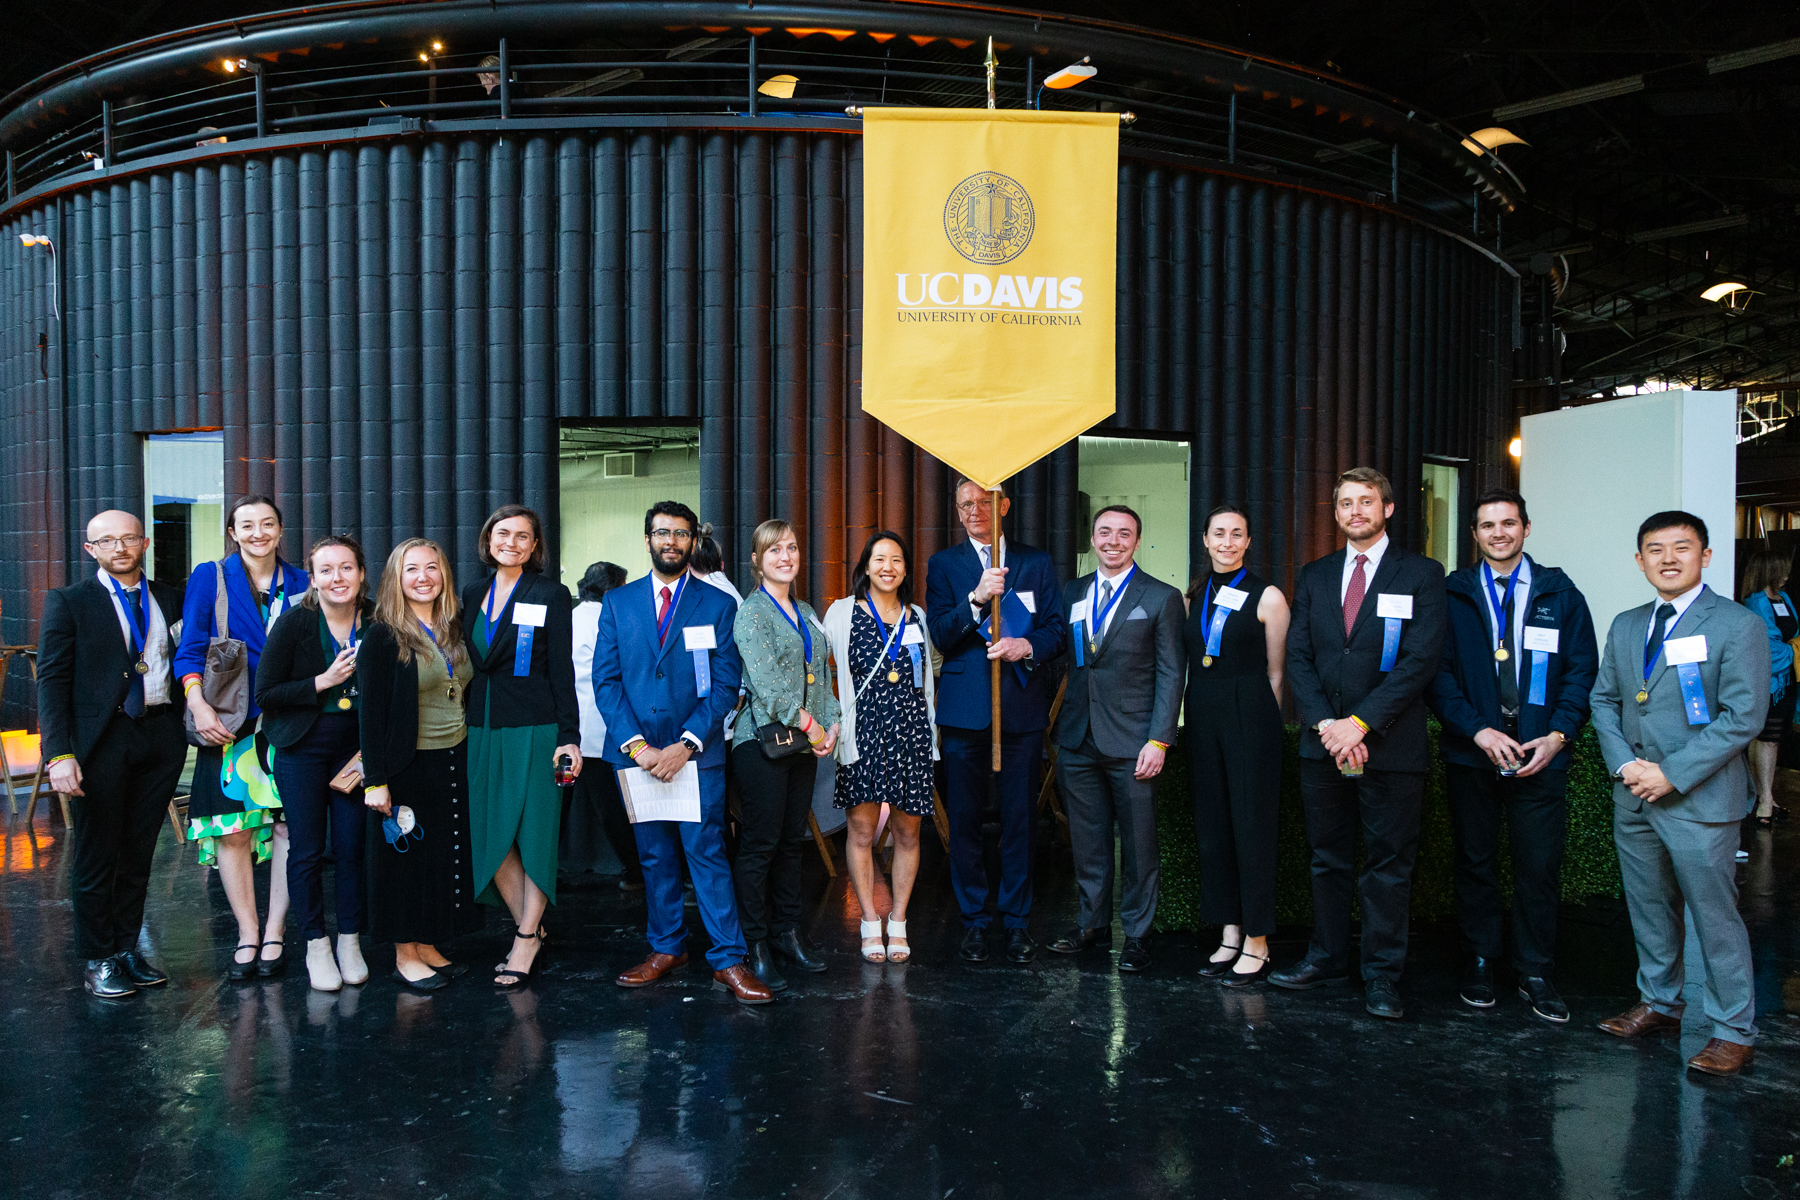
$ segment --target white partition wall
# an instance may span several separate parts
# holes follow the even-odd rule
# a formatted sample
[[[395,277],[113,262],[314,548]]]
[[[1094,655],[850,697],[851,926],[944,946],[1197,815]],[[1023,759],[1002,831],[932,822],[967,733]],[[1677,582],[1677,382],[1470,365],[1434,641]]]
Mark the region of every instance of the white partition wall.
[[[1525,417],[1522,423],[1521,486],[1533,520],[1527,548],[1535,560],[1565,569],[1586,596],[1602,639],[1615,614],[1648,601],[1653,594],[1633,559],[1637,525],[1656,510],[1682,509],[1707,522],[1714,558],[1703,578],[1716,592],[1729,597],[1733,593],[1736,469],[1736,392],[1667,391]]]

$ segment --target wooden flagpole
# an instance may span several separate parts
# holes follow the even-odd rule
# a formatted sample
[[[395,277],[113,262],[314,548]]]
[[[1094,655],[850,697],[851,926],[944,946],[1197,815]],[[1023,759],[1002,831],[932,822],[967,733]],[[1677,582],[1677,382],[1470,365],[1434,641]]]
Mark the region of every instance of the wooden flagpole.
[[[1001,660],[997,657],[991,660],[991,763],[993,772],[1000,773],[1002,764],[1001,727]],[[1002,491],[997,487],[990,492],[992,508],[992,526],[990,532],[991,564],[1000,568],[1006,565],[1001,557],[1001,509]],[[997,642],[1002,636],[1001,608],[1004,590],[992,598],[990,624],[991,642]]]

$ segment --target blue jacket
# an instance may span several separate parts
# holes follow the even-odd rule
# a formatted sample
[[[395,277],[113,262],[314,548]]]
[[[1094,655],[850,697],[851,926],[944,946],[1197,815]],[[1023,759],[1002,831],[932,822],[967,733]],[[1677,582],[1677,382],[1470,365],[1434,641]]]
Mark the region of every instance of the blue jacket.
[[[1770,642],[1771,672],[1770,689],[1772,699],[1780,699],[1789,683],[1794,661],[1793,649],[1782,636],[1773,609],[1773,602],[1764,591],[1759,590],[1743,601],[1743,605],[1763,620]],[[1791,615],[1795,612],[1794,602],[1784,589],[1780,594],[1781,600]]]
[[[936,693],[936,721],[941,726],[973,730],[987,729],[991,724],[990,674],[987,647],[967,600],[981,576],[980,557],[968,540],[932,555],[927,566],[927,620],[931,638],[944,657]],[[1034,669],[1021,672],[1008,669],[1001,672],[1002,730],[1007,733],[1040,732],[1049,725],[1050,672],[1044,668],[1062,651],[1067,632],[1054,565],[1046,552],[1007,539],[1004,543],[1008,588],[1034,596],[1035,612],[1028,640],[1032,643]]]
[[[1502,728],[1493,641],[1479,564],[1453,572],[1446,580],[1447,623],[1438,673],[1428,697],[1443,726],[1440,744],[1446,762],[1482,768],[1492,762],[1472,741],[1482,728]],[[1519,741],[1530,741],[1556,730],[1564,733],[1570,747],[1589,713],[1589,697],[1598,671],[1599,659],[1594,625],[1585,599],[1562,570],[1537,564],[1530,556],[1531,580],[1524,625],[1559,630],[1559,652],[1547,655],[1545,705],[1529,703],[1531,655],[1521,648]],[[1572,749],[1566,748],[1545,769],[1565,771],[1570,767]]]
[[[700,740],[704,748],[694,761],[701,767],[723,767],[727,749],[721,723],[737,703],[742,668],[732,632],[737,609],[730,594],[691,576],[686,579],[664,641],[658,645],[651,573],[608,593],[598,621],[592,675],[596,704],[606,726],[605,760],[618,768],[634,765],[620,747],[640,735],[658,749],[676,743],[685,730]],[[706,652],[710,674],[709,696],[698,696],[692,652],[685,649],[684,628],[711,625],[716,648]]]
[[[214,609],[217,596],[217,574],[212,560],[199,564],[189,577],[183,606],[181,639],[171,663],[176,684],[188,674],[204,674],[207,646],[216,634]],[[227,590],[227,612],[230,637],[244,642],[248,653],[250,697],[245,729],[261,712],[255,701],[255,673],[268,633],[239,553],[222,560]],[[297,605],[310,586],[306,573],[277,558],[276,581],[283,598],[276,615]]]

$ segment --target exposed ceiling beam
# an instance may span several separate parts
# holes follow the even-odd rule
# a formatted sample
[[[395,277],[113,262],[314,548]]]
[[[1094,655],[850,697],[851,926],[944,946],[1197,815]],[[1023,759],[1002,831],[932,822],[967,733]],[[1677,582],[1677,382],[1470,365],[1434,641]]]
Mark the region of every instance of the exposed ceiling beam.
[[[1637,92],[1643,91],[1646,85],[1643,75],[1634,75],[1620,79],[1549,95],[1532,100],[1499,106],[1491,110],[1495,121],[1505,121],[1587,104]]]

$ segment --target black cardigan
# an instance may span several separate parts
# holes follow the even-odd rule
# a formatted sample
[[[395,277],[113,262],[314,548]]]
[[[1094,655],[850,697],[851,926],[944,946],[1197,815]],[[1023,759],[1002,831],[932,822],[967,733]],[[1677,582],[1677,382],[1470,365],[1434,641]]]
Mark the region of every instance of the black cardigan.
[[[297,744],[308,734],[321,710],[320,694],[314,688],[313,679],[331,666],[320,637],[323,611],[302,604],[282,614],[269,632],[256,673],[256,704],[263,714],[263,731],[276,749],[287,749]],[[372,623],[373,607],[366,602],[361,607],[364,633]]]
[[[358,673],[360,680],[360,743],[365,787],[385,786],[410,764],[416,752],[419,733],[418,658],[404,665],[398,660],[399,642],[392,629],[378,621],[367,628],[358,656]]]
[[[558,746],[580,744],[580,711],[576,700],[572,643],[572,607],[568,590],[537,572],[524,572],[505,608],[496,617],[488,653],[484,656],[475,648],[474,631],[492,577],[464,588],[462,622],[465,640],[475,673],[468,692],[467,710],[469,727],[504,728],[556,725]],[[510,613],[518,602],[546,605],[546,623],[533,637],[528,676],[514,676],[513,663],[518,634]]]

